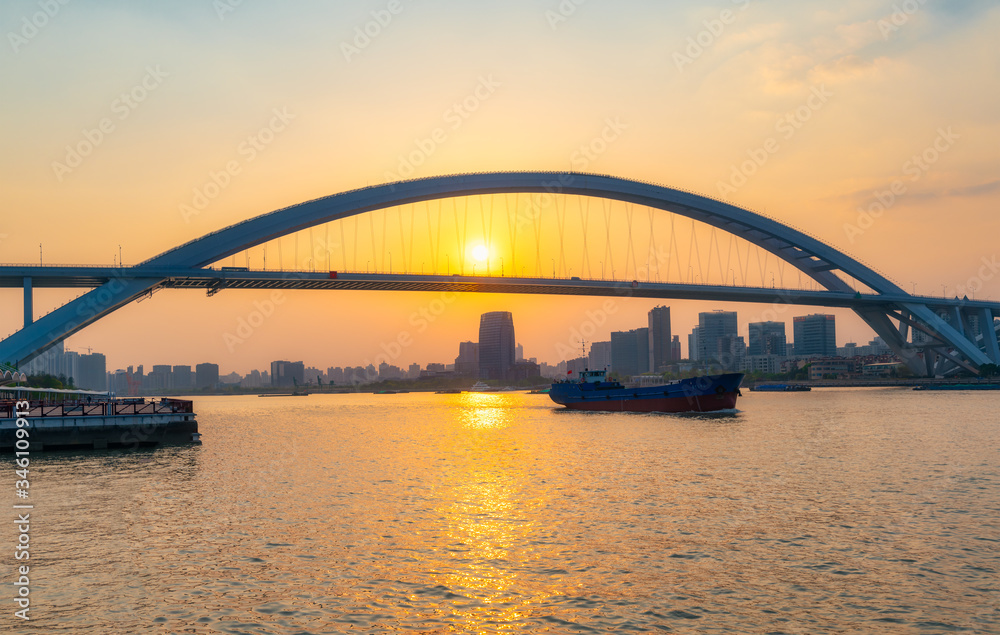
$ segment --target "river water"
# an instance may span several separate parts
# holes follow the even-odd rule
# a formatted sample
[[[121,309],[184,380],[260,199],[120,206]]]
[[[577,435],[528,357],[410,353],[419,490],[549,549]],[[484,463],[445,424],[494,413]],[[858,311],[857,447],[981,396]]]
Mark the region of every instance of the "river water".
[[[894,389],[819,389],[809,393],[746,393],[736,413],[708,416],[577,413],[554,408],[546,395],[480,394],[316,395],[296,398],[206,397],[195,401],[205,445],[140,451],[41,454],[32,457],[31,621],[16,619],[13,586],[5,584],[0,630],[47,633],[224,633],[291,634],[398,632],[922,633],[1000,633],[1000,393],[921,393]],[[13,523],[6,522],[0,537],[14,545]],[[5,571],[12,571],[14,549],[4,549]]]

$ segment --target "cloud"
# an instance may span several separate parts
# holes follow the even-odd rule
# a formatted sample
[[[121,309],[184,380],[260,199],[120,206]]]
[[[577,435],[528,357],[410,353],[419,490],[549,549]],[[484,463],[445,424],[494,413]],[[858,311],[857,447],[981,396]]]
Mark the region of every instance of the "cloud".
[[[887,68],[894,64],[888,57],[877,57],[873,59],[865,59],[856,54],[848,54],[814,66],[809,72],[809,80],[813,83],[827,83],[832,84],[861,79],[874,79],[883,76]]]
[[[930,187],[922,189],[910,188],[901,198],[909,201],[920,202],[937,201],[950,198],[971,198],[989,195],[1000,192],[1000,178],[982,183],[949,188],[936,188]],[[856,204],[870,202],[875,190],[885,189],[883,185],[860,190],[833,197],[832,200],[846,200]]]
[[[985,183],[957,188],[952,189],[947,192],[947,196],[968,197],[972,197],[985,195],[1000,191],[1000,179],[995,179]]]

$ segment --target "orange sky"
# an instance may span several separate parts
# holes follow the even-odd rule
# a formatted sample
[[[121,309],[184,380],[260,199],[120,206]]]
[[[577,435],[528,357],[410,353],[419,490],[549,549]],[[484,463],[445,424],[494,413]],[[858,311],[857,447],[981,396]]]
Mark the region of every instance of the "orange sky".
[[[726,198],[784,220],[878,267],[909,291],[952,295],[974,287],[978,297],[1000,298],[1000,278],[977,279],[984,261],[995,262],[1000,176],[999,10],[991,2],[913,3],[915,11],[894,13],[893,3],[691,2],[586,2],[564,16],[558,2],[465,3],[400,1],[331,6],[317,1],[267,6],[186,1],[155,7],[106,2],[67,5],[40,19],[36,2],[6,2],[0,9],[8,38],[1,65],[4,151],[0,156],[0,262],[38,262],[40,242],[46,263],[111,264],[120,249],[128,265],[205,233],[280,207],[388,179],[409,170],[400,157],[419,155],[412,177],[481,170],[578,169],[652,181]],[[556,363],[559,349],[603,305],[604,299],[462,296],[419,330],[411,317],[436,302],[432,294],[288,292],[272,317],[236,347],[225,342],[267,293],[163,291],[147,301],[127,307],[67,340],[69,349],[91,348],[107,353],[109,370],[131,364],[219,362],[223,373],[265,367],[274,358],[300,359],[322,368],[371,360],[405,332],[413,336],[394,363],[453,361],[459,340],[477,338],[479,313],[510,309],[527,355]],[[737,309],[743,333],[768,307],[670,302],[683,346],[700,310]],[[641,326],[654,301],[621,300],[592,339],[606,339],[611,330]],[[838,312],[838,341],[868,342],[873,333],[849,312]],[[20,291],[3,291],[0,336],[20,328]],[[38,290],[35,305],[39,314],[75,296],[74,292]],[[603,153],[582,153],[611,123],[617,132]],[[236,166],[212,200],[198,201],[214,177]],[[860,218],[859,208],[879,210],[895,181],[900,192],[875,219]],[[580,239],[565,247],[583,265]],[[817,309],[789,309],[782,320]],[[78,160],[66,147],[88,148]]]

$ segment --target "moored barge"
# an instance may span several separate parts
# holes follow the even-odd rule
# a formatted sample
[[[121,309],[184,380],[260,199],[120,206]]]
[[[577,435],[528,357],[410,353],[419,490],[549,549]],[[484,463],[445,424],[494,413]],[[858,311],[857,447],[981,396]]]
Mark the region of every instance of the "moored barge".
[[[201,442],[192,401],[164,397],[160,400],[137,398],[118,399],[96,393],[15,387],[0,388],[0,452],[10,452],[27,449],[31,451],[128,448],[148,447]],[[61,397],[64,401],[52,402],[55,397]]]

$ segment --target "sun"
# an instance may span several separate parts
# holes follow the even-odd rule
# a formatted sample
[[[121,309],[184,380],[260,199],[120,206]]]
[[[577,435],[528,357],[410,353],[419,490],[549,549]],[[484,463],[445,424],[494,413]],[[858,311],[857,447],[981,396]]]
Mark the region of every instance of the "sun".
[[[472,255],[474,259],[478,262],[485,262],[489,256],[489,252],[488,248],[484,245],[480,244],[472,248]]]

